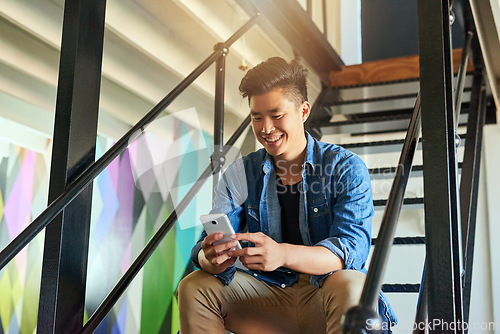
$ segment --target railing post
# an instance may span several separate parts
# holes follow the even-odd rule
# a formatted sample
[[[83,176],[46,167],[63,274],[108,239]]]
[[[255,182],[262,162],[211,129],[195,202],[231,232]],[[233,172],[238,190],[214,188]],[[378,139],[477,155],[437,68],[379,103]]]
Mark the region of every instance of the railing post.
[[[216,61],[215,87],[214,118],[214,151],[212,157],[212,161],[214,168],[212,188],[213,186],[213,192],[217,186],[221,173],[221,168],[225,162],[225,157],[223,153],[224,139],[223,140],[224,132],[224,104],[225,82],[225,70],[226,56],[228,52],[228,49],[224,43],[219,43],[214,46],[214,50],[218,50],[222,52]],[[213,159],[217,160],[215,165]],[[216,165],[218,168],[214,169]]]
[[[452,66],[448,0],[419,0],[418,5],[420,62],[420,87],[422,95],[422,125],[424,176],[424,199],[427,261],[426,270],[428,289],[428,311],[429,321],[439,321],[441,326],[431,326],[430,333],[463,333],[460,327],[451,325],[462,325],[461,272],[457,272],[456,264],[461,265],[461,247],[459,222],[456,151],[455,144]]]
[[[53,144],[49,192],[49,204],[63,192],[68,185],[90,165],[94,162],[97,130],[106,0],[65,0],[64,18]],[[83,327],[89,238],[92,197],[92,185],[89,185],[76,199],[63,210],[46,229],[41,282],[37,333],[76,333]]]

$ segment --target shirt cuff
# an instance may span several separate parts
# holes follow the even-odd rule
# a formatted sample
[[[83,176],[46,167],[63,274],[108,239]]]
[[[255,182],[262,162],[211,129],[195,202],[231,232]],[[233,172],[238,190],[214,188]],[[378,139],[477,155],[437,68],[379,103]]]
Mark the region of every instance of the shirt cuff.
[[[347,247],[340,239],[336,237],[325,239],[316,244],[315,246],[320,246],[324,247],[328,249],[343,261],[345,266],[343,269],[349,270],[352,269],[356,269],[358,268],[353,268],[353,264],[355,256],[355,252]],[[324,280],[333,273],[336,271],[333,271],[326,274],[320,275],[311,275],[311,284],[319,288]]]

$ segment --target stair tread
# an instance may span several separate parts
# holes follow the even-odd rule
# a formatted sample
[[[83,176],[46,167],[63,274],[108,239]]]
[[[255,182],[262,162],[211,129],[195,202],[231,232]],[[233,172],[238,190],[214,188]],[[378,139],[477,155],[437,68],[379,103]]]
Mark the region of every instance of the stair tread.
[[[409,56],[399,57],[372,61],[368,61],[358,64],[346,66],[341,70],[332,71],[330,74],[330,86],[337,88],[349,85],[363,85],[393,81],[414,80],[419,77],[419,55],[411,55]],[[461,49],[452,50],[453,68],[453,73],[457,73],[462,52]],[[467,68],[468,73],[473,69],[470,59]]]
[[[332,121],[327,124],[322,126],[338,126],[354,124],[369,123],[376,122],[380,122],[394,120],[399,120],[408,119],[411,117],[411,113],[395,113],[397,114],[388,115],[368,116],[364,115],[363,117],[359,118],[354,118],[349,120],[339,121]]]
[[[404,205],[410,205],[423,204],[424,202],[424,198],[422,197],[414,197],[412,198],[405,198],[403,204]],[[385,206],[387,201],[387,199],[381,199],[377,200],[373,200],[374,206]]]
[[[397,169],[397,167],[378,167],[376,168],[372,168],[368,169],[370,175],[379,174],[386,174],[395,173]],[[423,165],[413,165],[411,170],[412,172],[419,171],[423,171]],[[458,169],[462,169],[462,162],[458,162]]]
[[[367,123],[388,121],[395,120],[403,120],[410,119],[414,109],[410,108],[408,109],[398,109],[387,111],[376,111],[343,115],[348,119],[339,121],[324,120],[324,124],[320,127],[331,126],[339,126],[353,124]],[[461,115],[468,114],[469,102],[464,102],[462,108]]]
[[[414,283],[405,283],[403,284],[383,284],[382,289],[383,292],[388,293],[396,293],[400,292],[405,293],[418,293],[420,289],[420,283],[412,284]]]
[[[391,140],[376,141],[370,142],[363,142],[353,143],[341,144],[339,145],[347,149],[353,148],[366,147],[374,146],[391,145],[402,144],[404,143],[404,139],[395,139]],[[421,142],[421,139],[418,141]]]
[[[413,92],[411,93],[407,93],[388,95],[373,97],[356,98],[348,99],[344,99],[340,97],[328,99],[326,99],[324,106],[342,106],[352,104],[358,104],[379,102],[386,101],[390,101],[402,99],[416,99],[418,92]],[[471,87],[465,87],[463,91],[464,93],[471,92]],[[466,100],[462,100],[462,105],[464,106],[470,102]]]
[[[416,92],[414,93],[401,94],[385,96],[368,98],[353,99],[332,101],[326,104],[326,105],[330,106],[334,106],[350,104],[365,103],[384,101],[391,100],[409,98],[414,98],[418,97]]]
[[[425,244],[425,236],[417,236],[415,237],[395,237],[393,243],[393,245],[420,245]],[[372,238],[371,243],[371,245],[375,245],[377,238]]]

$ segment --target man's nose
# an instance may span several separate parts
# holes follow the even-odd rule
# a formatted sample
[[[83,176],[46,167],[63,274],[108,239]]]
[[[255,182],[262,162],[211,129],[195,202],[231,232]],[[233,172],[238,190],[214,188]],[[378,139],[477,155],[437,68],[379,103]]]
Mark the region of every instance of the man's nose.
[[[270,134],[271,132],[275,130],[274,124],[271,118],[265,118],[263,124],[262,132],[266,134]]]

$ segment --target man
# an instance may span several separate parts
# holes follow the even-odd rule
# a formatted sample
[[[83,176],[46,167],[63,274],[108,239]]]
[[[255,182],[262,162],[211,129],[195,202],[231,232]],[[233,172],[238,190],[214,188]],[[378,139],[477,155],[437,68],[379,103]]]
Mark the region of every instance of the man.
[[[224,333],[225,329],[238,333],[341,333],[341,317],[347,310],[358,303],[365,277],[362,272],[370,249],[373,206],[370,180],[365,164],[354,154],[338,146],[317,141],[304,131],[304,123],[310,115],[311,107],[307,100],[306,69],[294,60],[290,63],[276,56],[258,65],[246,74],[239,87],[243,97],[248,97],[254,135],[264,148],[242,158],[228,168],[225,174],[229,180],[220,184],[216,191],[212,213],[226,213],[236,232],[231,242],[214,246],[214,242],[222,238],[221,234],[204,235],[192,250],[192,263],[203,270],[192,272],[180,283],[178,291],[181,334],[200,333]],[[386,308],[386,303],[379,303],[382,316],[392,316],[392,310]],[[237,241],[248,241],[252,247],[234,249]],[[239,169],[244,170],[245,178],[234,177]],[[236,270],[235,262],[239,258],[244,268]],[[247,197],[241,200],[243,188],[247,188]],[[248,233],[241,233],[246,226]]]

